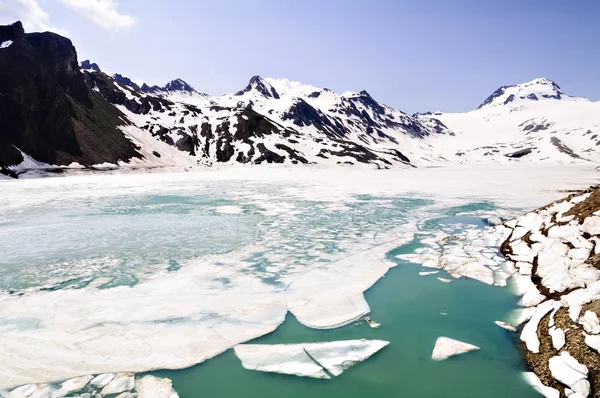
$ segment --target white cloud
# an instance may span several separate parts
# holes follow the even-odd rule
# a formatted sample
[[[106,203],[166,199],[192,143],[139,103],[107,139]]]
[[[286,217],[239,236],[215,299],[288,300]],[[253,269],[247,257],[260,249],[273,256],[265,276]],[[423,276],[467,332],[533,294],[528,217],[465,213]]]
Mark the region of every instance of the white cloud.
[[[42,9],[36,0],[10,0],[0,2],[0,14],[2,14],[2,23],[12,23],[20,20],[23,24],[26,31],[51,31],[63,35],[67,34],[65,30],[49,25],[49,21],[50,17],[48,13]]]
[[[96,24],[106,29],[115,30],[132,27],[136,22],[134,18],[128,15],[120,13],[117,10],[118,3],[114,0],[60,0],[62,4],[74,10],[92,21]]]

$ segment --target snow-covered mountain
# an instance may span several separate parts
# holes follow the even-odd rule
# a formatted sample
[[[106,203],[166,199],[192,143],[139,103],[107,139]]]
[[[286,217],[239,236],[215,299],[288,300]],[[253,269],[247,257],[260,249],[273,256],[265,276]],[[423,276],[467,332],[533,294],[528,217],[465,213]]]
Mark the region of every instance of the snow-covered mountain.
[[[204,95],[179,77],[162,86],[149,84],[118,74],[103,72],[99,65],[88,60],[78,63],[76,51],[69,39],[50,33],[25,34],[20,23],[0,27],[0,93],[0,124],[11,128],[0,129],[0,173],[15,176],[31,168],[72,167],[184,167],[197,165],[282,163],[287,164],[366,164],[377,168],[411,167],[452,162],[600,162],[600,103],[570,96],[551,80],[542,79],[497,89],[475,110],[464,113],[427,112],[410,115],[378,102],[366,91],[337,93],[330,90],[284,79],[252,77],[245,87],[233,93],[217,96]]]
[[[147,90],[118,75],[110,76],[96,70],[86,69],[84,75],[87,83],[127,116],[132,124],[123,128],[126,135],[139,147],[142,154],[150,163],[166,164],[263,163],[373,164],[379,167],[412,166],[425,162],[444,161],[425,140],[429,136],[451,134],[441,122],[428,120],[423,121],[377,102],[365,91],[339,94],[330,90],[281,79],[252,77],[245,88],[234,93],[214,97],[199,93],[179,78],[159,89]]]
[[[451,137],[437,136],[428,141],[444,158],[464,162],[512,162],[517,161],[567,163],[578,162],[600,162],[600,102],[592,102],[584,98],[568,96],[555,82],[548,79],[542,78],[521,84],[501,87],[486,99],[476,110],[464,113],[426,113],[413,115],[424,123],[441,122],[456,135]]]

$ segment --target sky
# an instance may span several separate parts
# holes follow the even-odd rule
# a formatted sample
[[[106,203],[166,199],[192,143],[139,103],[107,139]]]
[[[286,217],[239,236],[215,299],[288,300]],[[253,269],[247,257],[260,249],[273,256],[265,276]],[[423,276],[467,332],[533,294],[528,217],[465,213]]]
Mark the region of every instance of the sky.
[[[600,0],[565,1],[561,0],[412,0],[169,0],[0,0],[0,25],[22,20],[27,32],[50,30],[69,37],[77,48],[80,60],[90,59],[104,70],[159,85],[180,77],[199,91],[214,95],[236,91],[244,87],[252,76],[282,77],[340,92],[366,90],[377,100],[408,113],[429,111],[458,112],[472,110],[500,86],[521,83],[543,76],[553,80],[568,94],[600,101]]]

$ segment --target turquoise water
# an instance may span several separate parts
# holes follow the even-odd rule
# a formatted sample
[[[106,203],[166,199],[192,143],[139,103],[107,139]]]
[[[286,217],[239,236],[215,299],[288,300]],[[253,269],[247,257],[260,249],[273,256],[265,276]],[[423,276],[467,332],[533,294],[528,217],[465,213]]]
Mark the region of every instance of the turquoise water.
[[[398,247],[387,254],[388,259],[398,265],[364,294],[371,308],[371,318],[383,326],[374,330],[364,322],[330,330],[316,330],[305,327],[289,314],[277,331],[252,341],[265,344],[315,342],[363,338],[389,340],[391,344],[371,358],[331,380],[320,380],[245,370],[231,350],[192,368],[174,371],[159,371],[154,374],[171,378],[181,398],[212,397],[450,397],[538,397],[522,379],[523,364],[516,336],[496,326],[493,321],[507,319],[518,301],[507,289],[489,286],[477,281],[460,279],[446,285],[435,278],[445,273],[423,277],[418,275],[421,267],[396,258],[398,254],[409,253],[422,246],[419,240],[441,228],[457,232],[464,228],[482,228],[485,224],[478,214],[498,211],[492,203],[484,202],[442,209],[432,206],[434,201],[417,197],[392,198],[358,195],[342,203],[299,199],[282,188],[248,187],[242,193],[236,185],[219,183],[194,191],[159,194],[117,195],[102,199],[65,197],[52,202],[27,206],[9,214],[0,212],[0,289],[14,292],[33,287],[45,289],[81,289],[99,279],[98,288],[107,289],[122,285],[135,286],[146,278],[176,273],[193,261],[194,266],[202,266],[203,256],[218,256],[255,243],[258,248],[241,260],[246,265],[241,272],[257,278],[266,286],[284,287],[287,280],[305,269],[372,246],[380,233],[416,224],[420,230],[413,242]],[[437,362],[430,360],[433,347],[438,336],[445,336],[480,346],[482,350]],[[219,211],[224,205],[238,209],[225,214]],[[231,281],[224,277],[219,283],[227,289]]]
[[[365,294],[372,310],[370,317],[383,325],[377,329],[370,328],[364,321],[334,330],[316,330],[305,327],[289,313],[284,324],[271,334],[252,341],[252,343],[271,344],[314,342],[365,338],[391,341],[390,345],[366,361],[346,371],[340,376],[331,380],[320,380],[246,370],[231,350],[207,362],[185,370],[155,372],[156,375],[171,378],[181,398],[208,396],[233,397],[413,397],[503,397],[536,397],[540,396],[520,377],[524,369],[518,336],[496,326],[493,321],[505,319],[516,306],[518,299],[503,288],[489,286],[474,280],[459,279],[450,284],[443,284],[435,278],[445,273],[424,277],[418,275],[421,267],[396,258],[400,254],[409,253],[422,246],[417,237],[413,242],[399,247],[389,253],[387,257],[398,265]],[[455,214],[495,209],[488,203],[475,203],[470,205],[446,209],[442,217],[434,218],[421,223],[422,236],[439,228],[440,224],[483,228],[486,224],[482,218]],[[446,336],[480,346],[482,350],[437,362],[430,360],[435,340],[440,336]]]

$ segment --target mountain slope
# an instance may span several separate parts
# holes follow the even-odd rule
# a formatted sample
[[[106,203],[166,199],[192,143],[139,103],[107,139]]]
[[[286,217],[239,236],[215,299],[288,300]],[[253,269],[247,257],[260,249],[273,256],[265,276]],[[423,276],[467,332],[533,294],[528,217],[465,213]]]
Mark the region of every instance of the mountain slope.
[[[568,96],[554,81],[542,78],[518,85],[501,87],[491,95],[474,111],[463,113],[450,113],[420,114],[415,115],[424,123],[438,121],[443,123],[457,135],[450,140],[440,135],[429,141],[448,159],[456,158],[462,162],[512,162],[516,161],[572,163],[583,162],[600,162],[600,103],[581,98]]]
[[[145,152],[166,161],[162,154],[169,152],[167,158],[177,165],[182,160],[185,164],[244,163],[267,163],[372,164],[382,168],[397,165],[411,165],[436,158],[432,148],[422,140],[425,136],[450,133],[441,123],[434,128],[408,115],[378,103],[366,92],[338,94],[331,91],[281,79],[264,79],[255,75],[245,88],[233,94],[213,97],[198,93],[180,78],[156,90],[144,90],[118,74],[112,77],[94,70],[84,70],[87,83],[124,113],[139,128],[126,128],[125,133]],[[173,147],[184,153],[173,153]]]
[[[8,167],[23,162],[25,153],[40,162],[62,165],[78,162],[86,166],[99,163],[125,161],[140,156],[135,147],[124,135],[119,127],[127,124],[122,113],[109,104],[103,97],[91,91],[85,83],[77,62],[77,55],[70,40],[52,33],[41,33],[25,34],[21,22],[8,26],[0,26],[0,43],[11,43],[0,48],[0,123],[0,167],[6,171]]]

